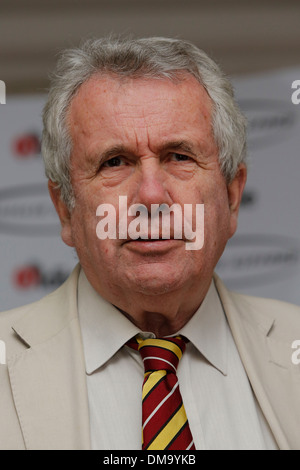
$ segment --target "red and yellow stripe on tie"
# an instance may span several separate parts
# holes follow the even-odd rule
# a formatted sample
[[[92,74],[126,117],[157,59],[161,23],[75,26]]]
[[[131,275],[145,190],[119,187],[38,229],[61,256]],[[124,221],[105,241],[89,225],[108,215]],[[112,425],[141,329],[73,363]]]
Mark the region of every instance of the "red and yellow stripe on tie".
[[[143,340],[137,336],[136,347],[131,344],[131,346],[139,350],[144,364],[145,371],[142,398],[142,438],[144,450],[194,450],[195,448],[188,421],[180,393],[178,379],[176,373],[178,364],[185,350],[185,342],[181,337],[157,339],[149,339]]]

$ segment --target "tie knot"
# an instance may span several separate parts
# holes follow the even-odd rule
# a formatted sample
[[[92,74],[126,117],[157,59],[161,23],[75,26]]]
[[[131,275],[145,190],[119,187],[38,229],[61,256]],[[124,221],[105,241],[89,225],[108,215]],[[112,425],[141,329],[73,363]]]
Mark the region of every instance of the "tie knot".
[[[185,350],[186,344],[182,337],[178,336],[173,338],[153,339],[146,339],[144,340],[139,337],[136,338],[136,347],[130,342],[130,347],[135,347],[140,353],[144,363],[145,373],[160,370],[164,370],[175,373],[179,362]]]

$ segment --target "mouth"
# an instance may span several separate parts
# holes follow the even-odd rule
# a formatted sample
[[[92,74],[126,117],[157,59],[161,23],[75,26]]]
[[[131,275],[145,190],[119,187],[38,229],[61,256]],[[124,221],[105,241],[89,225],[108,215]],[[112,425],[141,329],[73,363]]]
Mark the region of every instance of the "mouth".
[[[173,248],[178,247],[182,244],[183,240],[181,239],[168,238],[168,239],[161,238],[155,239],[148,239],[138,238],[134,240],[132,239],[125,241],[124,245],[129,249],[143,254],[149,254],[160,253],[168,251]]]
[[[131,238],[126,241],[127,242],[133,241],[142,242],[156,242],[163,241],[174,240],[174,238],[172,237],[166,238],[160,237],[156,238],[140,237],[136,239],[131,239]]]

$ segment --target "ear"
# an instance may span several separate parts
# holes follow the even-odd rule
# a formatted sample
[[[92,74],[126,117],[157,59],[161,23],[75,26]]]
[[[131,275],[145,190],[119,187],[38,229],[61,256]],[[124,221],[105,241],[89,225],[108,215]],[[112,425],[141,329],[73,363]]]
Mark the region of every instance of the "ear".
[[[228,192],[228,198],[230,213],[230,237],[232,237],[236,231],[237,227],[238,217],[240,205],[244,188],[246,183],[247,177],[247,169],[245,164],[240,164],[233,180],[228,186],[227,190]]]
[[[61,237],[64,242],[70,247],[74,247],[73,239],[72,234],[71,215],[66,205],[61,198],[61,192],[59,188],[57,188],[57,184],[49,180],[48,185],[50,196],[55,207],[57,213],[59,217],[61,225]]]

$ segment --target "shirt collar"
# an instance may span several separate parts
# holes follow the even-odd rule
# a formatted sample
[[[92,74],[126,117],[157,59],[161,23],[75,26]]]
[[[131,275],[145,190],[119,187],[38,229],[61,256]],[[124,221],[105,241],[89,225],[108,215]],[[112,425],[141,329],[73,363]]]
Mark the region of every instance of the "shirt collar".
[[[91,374],[97,369],[104,365],[129,339],[139,333],[139,329],[129,320],[115,307],[98,294],[88,281],[82,269],[81,270],[78,283],[78,310],[83,342],[87,374]]]
[[[84,350],[86,366],[86,373],[90,375],[105,364],[129,339],[138,334],[155,337],[153,334],[141,331],[115,307],[104,299],[96,292],[87,279],[81,268],[78,284],[78,307]],[[226,320],[223,310],[214,282],[212,282],[204,301],[190,320],[178,333],[184,335],[194,346],[211,364],[226,376],[227,370],[227,327]]]
[[[203,356],[216,368],[224,375],[227,375],[228,353],[228,326],[225,314],[214,281],[212,281],[209,289],[201,305],[190,320],[178,333],[186,337]]]

